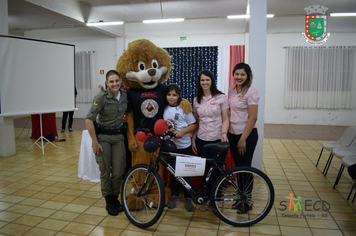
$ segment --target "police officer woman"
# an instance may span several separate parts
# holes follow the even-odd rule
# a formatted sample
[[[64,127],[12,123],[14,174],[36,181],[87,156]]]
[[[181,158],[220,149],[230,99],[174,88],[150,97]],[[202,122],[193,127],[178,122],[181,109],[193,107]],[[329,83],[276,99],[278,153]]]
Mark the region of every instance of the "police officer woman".
[[[109,215],[116,215],[123,210],[118,198],[120,192],[121,184],[126,165],[126,158],[124,140],[123,118],[127,107],[127,95],[125,91],[120,89],[121,79],[115,70],[111,70],[107,72],[105,82],[108,88],[100,92],[94,97],[91,108],[86,117],[86,126],[93,142],[93,151],[95,154],[96,161],[99,166],[100,172],[101,191],[106,201],[106,209]],[[98,115],[98,120],[96,121]]]

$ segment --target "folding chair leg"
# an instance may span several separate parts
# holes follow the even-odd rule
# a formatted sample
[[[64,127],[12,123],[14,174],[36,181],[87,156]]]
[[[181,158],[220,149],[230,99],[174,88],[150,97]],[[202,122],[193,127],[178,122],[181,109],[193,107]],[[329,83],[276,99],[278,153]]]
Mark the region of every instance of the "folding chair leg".
[[[354,188],[354,185],[352,185],[352,187],[347,198],[348,201],[350,197]]]
[[[323,172],[324,174],[324,176],[326,176],[329,168],[331,164],[334,154],[331,152],[329,157],[328,162],[327,162]]]
[[[323,170],[323,174],[325,174],[325,172],[330,161],[332,154],[332,153],[331,151],[327,161]]]
[[[342,163],[339,170],[339,171],[334,184],[333,189],[335,189],[335,187],[338,183],[342,175],[343,171],[345,167]]]
[[[324,149],[324,147],[322,147],[319,157],[317,161],[316,166],[317,167],[321,157],[322,153]]]

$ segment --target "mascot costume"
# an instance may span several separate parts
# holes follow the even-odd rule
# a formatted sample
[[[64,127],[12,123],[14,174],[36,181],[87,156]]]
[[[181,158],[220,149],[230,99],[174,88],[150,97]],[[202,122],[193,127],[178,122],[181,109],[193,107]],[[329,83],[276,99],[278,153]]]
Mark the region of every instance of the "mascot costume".
[[[123,84],[129,88],[127,92],[128,104],[128,108],[126,114],[128,147],[132,155],[132,166],[139,164],[151,164],[155,162],[155,156],[145,151],[143,147],[143,142],[138,141],[134,131],[140,128],[145,128],[153,131],[155,122],[163,117],[164,107],[169,104],[166,102],[165,87],[162,83],[166,81],[172,68],[171,58],[165,50],[157,46],[147,39],[140,39],[129,43],[127,50],[123,52],[117,63],[116,69],[122,79]],[[180,105],[185,113],[192,112],[192,107],[188,100],[183,99]],[[166,203],[167,205],[170,193],[166,188]],[[163,177],[163,168],[161,165],[159,169],[159,174]]]

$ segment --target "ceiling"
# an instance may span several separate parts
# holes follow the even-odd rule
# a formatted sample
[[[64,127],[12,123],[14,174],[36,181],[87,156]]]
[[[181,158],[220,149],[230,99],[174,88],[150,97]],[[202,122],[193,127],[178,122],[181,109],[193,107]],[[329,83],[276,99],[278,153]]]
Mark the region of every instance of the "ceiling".
[[[85,22],[112,21],[124,21],[125,23],[138,22],[147,19],[178,18],[193,19],[218,18],[224,18],[228,15],[246,14],[248,0],[8,0],[8,18],[9,34],[22,35],[24,31],[35,30],[86,27]],[[313,5],[322,5],[328,7],[327,13],[334,12],[356,12],[356,0],[267,0],[267,14],[275,14],[275,19],[278,17],[289,17],[306,15],[304,8]],[[122,36],[122,33],[107,26],[105,27],[98,27],[95,29],[113,36]]]

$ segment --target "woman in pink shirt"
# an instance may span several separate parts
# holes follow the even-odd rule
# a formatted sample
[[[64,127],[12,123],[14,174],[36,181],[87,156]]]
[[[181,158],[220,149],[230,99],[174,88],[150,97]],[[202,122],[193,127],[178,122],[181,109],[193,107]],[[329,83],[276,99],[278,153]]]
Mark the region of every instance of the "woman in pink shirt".
[[[253,77],[251,69],[249,65],[244,63],[238,63],[234,68],[232,73],[236,84],[229,88],[229,93],[230,121],[229,134],[228,134],[230,145],[230,149],[236,166],[251,166],[253,155],[258,139],[258,134],[256,126],[259,96],[258,92],[252,85],[251,87]],[[247,174],[243,176],[239,176],[239,186],[242,186],[246,192],[251,193],[251,191],[253,184],[252,180],[253,176]],[[247,206],[237,202],[233,205],[233,209],[237,209],[238,213],[247,213],[253,206],[253,201],[251,200]]]
[[[199,73],[197,84],[197,95],[193,101],[193,113],[198,125],[198,129],[193,132],[192,143],[192,149],[200,156],[204,158],[213,158],[215,154],[215,151],[210,149],[203,149],[204,144],[219,142],[228,142],[227,134],[229,127],[229,107],[226,95],[217,89],[215,79],[213,73],[207,70],[204,70]],[[218,172],[214,170],[208,184],[208,191],[210,191],[213,183],[218,176]],[[217,159],[217,164],[222,168],[226,155],[226,151],[221,153]],[[208,210],[208,206],[202,205],[199,210],[205,211]],[[207,166],[204,178],[207,173],[209,166]]]

